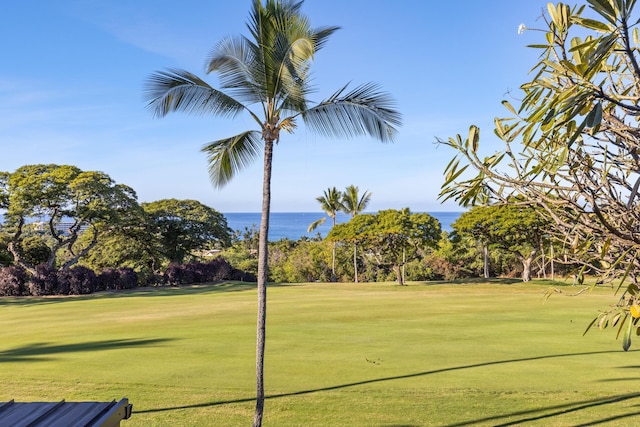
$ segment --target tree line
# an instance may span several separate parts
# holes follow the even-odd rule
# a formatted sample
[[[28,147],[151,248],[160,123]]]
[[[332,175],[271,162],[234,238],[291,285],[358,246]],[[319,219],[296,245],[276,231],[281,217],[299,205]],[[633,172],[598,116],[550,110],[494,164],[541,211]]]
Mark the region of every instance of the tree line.
[[[411,212],[409,208],[383,210],[376,213],[357,213],[347,222],[336,224],[335,219],[338,210],[344,212],[339,203],[327,203],[328,199],[342,201],[341,193],[333,186],[316,198],[322,208],[333,221],[333,225],[326,238],[302,238],[298,240],[283,239],[269,243],[269,280],[273,282],[354,282],[357,273],[360,282],[394,281],[401,285],[408,281],[449,280],[484,277],[520,277],[524,282],[534,278],[569,278],[573,282],[583,267],[573,259],[574,248],[569,245],[560,245],[552,239],[553,225],[531,207],[517,204],[474,207],[462,213],[451,226],[452,232],[443,232],[437,219],[428,214]],[[242,238],[221,254],[233,264],[246,271],[255,271],[258,230],[246,228],[241,232]],[[324,219],[320,219],[309,225],[311,230]],[[352,194],[358,194],[358,187],[350,186]],[[367,200],[371,199],[371,193],[366,190]]]
[[[20,294],[20,283],[27,284],[40,279],[47,281],[74,274],[85,277],[81,281],[93,282],[91,274],[123,269],[122,284],[111,274],[106,284],[84,285],[82,293],[90,289],[112,288],[176,282],[176,266],[205,260],[202,255],[209,251],[220,250],[231,245],[233,233],[221,213],[195,200],[166,199],[148,203],[138,203],[135,191],[128,186],[115,183],[105,172],[83,171],[74,166],[49,164],[23,166],[12,173],[0,171],[0,208],[5,212],[0,227],[0,264],[15,267],[4,273],[9,283],[0,294]],[[61,284],[57,288],[49,283],[42,292],[40,285],[34,285],[31,294],[52,293],[78,293],[74,287]],[[229,266],[229,274],[226,278],[247,277]],[[195,270],[193,265],[181,269]]]
[[[79,266],[91,270],[98,276],[106,271],[110,281],[115,281],[113,270],[126,269],[121,284],[95,285],[95,289],[164,284],[184,284],[222,275],[201,273],[208,268],[195,266],[221,257],[228,265],[223,269],[241,280],[253,280],[258,272],[258,249],[259,233],[257,229],[231,230],[223,214],[195,200],[166,199],[148,203],[138,203],[136,193],[131,187],[115,183],[106,173],[82,170],[68,165],[26,165],[12,173],[0,172],[0,198],[5,219],[0,226],[0,263],[21,268],[25,277],[44,277],[54,271],[67,271]],[[449,280],[466,277],[519,275],[529,281],[533,269],[538,276],[563,271],[568,271],[561,255],[567,248],[555,247],[555,258],[550,253],[550,224],[526,205],[475,207],[464,213],[452,224],[453,233],[442,233],[440,223],[428,214],[411,212],[409,208],[383,210],[373,214],[364,212],[373,194],[350,184],[343,192],[332,186],[316,199],[327,216],[308,225],[311,231],[328,218],[334,222],[326,238],[304,238],[297,241],[283,240],[269,243],[269,282],[341,281],[395,281],[402,285],[407,280]],[[349,222],[336,224],[335,219],[338,211],[351,214]],[[6,293],[16,294],[14,282]],[[62,286],[60,292],[71,292],[72,287]],[[132,273],[137,279],[131,284]]]

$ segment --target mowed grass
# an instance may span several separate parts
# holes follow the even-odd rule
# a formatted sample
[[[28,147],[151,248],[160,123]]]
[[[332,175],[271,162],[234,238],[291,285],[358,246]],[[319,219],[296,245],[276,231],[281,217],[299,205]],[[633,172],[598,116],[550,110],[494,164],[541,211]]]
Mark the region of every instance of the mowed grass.
[[[565,426],[604,424],[626,426],[640,423],[640,365],[639,338],[625,354],[613,331],[582,333],[599,308],[605,308],[615,300],[613,289],[599,289],[574,297],[557,295],[545,302],[542,297],[549,284],[498,282],[458,284],[412,283],[401,288],[392,284],[309,284],[269,287],[265,426],[447,426],[492,425]],[[117,400],[126,396],[134,406],[134,414],[123,426],[246,426],[251,424],[254,405],[256,288],[245,284],[220,284],[206,286],[63,298],[0,299],[0,358],[1,378],[0,401]],[[570,293],[578,288],[564,287]]]

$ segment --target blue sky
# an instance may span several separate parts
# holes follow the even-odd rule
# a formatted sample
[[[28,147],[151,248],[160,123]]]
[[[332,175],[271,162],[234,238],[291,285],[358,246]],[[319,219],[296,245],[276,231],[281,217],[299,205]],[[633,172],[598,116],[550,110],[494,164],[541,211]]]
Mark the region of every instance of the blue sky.
[[[220,191],[209,183],[205,156],[199,150],[204,144],[256,126],[247,117],[231,120],[175,113],[158,120],[146,108],[142,95],[144,82],[152,72],[170,67],[183,68],[204,77],[204,61],[211,48],[226,35],[245,34],[250,0],[219,1],[111,0],[36,0],[4,4],[0,29],[3,59],[0,71],[0,170],[11,172],[24,165],[43,163],[72,164],[84,170],[101,170],[118,182],[133,187],[142,203],[166,198],[195,199],[222,212],[259,212],[261,204],[262,162],[260,158]],[[331,186],[342,188],[353,184],[373,194],[368,210],[409,207],[413,211],[461,210],[455,203],[441,204],[437,199],[444,169],[454,153],[434,140],[466,133],[470,124],[480,125],[484,149],[499,146],[492,134],[492,119],[505,113],[499,101],[516,96],[519,85],[526,81],[539,53],[525,45],[539,42],[543,33],[530,31],[518,36],[518,25],[541,26],[540,17],[548,1],[497,0],[438,2],[419,0],[306,0],[302,8],[315,26],[336,25],[342,27],[316,57],[312,72],[318,90],[313,99],[320,101],[345,84],[378,83],[396,99],[404,123],[394,144],[382,144],[372,139],[340,140],[322,138],[300,127],[294,135],[285,134],[275,150],[272,189],[272,212],[320,211],[314,198]],[[216,86],[215,75],[205,78]]]

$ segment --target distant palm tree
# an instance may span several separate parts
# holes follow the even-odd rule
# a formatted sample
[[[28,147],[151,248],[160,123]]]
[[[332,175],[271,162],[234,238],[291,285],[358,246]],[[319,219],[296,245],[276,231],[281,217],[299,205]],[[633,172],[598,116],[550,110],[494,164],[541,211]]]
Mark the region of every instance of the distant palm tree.
[[[321,205],[322,210],[332,219],[332,226],[335,226],[337,213],[343,209],[342,200],[342,194],[335,186],[324,191],[324,195],[316,198],[316,199]],[[336,242],[333,242],[332,255],[332,274],[331,281],[336,282],[335,266],[336,254]],[[311,223],[308,228],[308,233],[314,230],[326,221],[326,216]]]
[[[207,61],[206,73],[218,73],[221,89],[216,89],[197,76],[184,70],[170,69],[152,74],[147,83],[146,98],[155,116],[163,116],[173,111],[220,116],[231,118],[244,112],[255,120],[258,128],[210,143],[201,149],[207,154],[211,181],[217,187],[222,187],[263,152],[263,193],[259,242],[258,277],[258,309],[256,359],[256,407],[253,426],[261,426],[264,407],[264,354],[266,338],[266,291],[268,260],[268,237],[271,189],[272,160],[274,144],[280,141],[280,131],[292,133],[297,127],[297,119],[301,119],[309,129],[325,136],[341,138],[370,135],[384,142],[392,141],[402,120],[390,97],[373,84],[366,84],[347,91],[346,85],[326,99],[312,106],[308,96],[312,93],[310,69],[315,54],[339,27],[311,28],[309,21],[300,11],[303,1],[281,0],[254,0],[247,25],[251,36],[226,37],[216,46]]]
[[[342,196],[343,211],[353,217],[365,210],[370,200],[372,195],[369,191],[365,191],[363,195],[359,197],[359,187],[352,185],[347,187]],[[354,277],[356,284],[358,281],[357,258],[357,245],[354,241],[354,253],[353,257],[354,267]]]

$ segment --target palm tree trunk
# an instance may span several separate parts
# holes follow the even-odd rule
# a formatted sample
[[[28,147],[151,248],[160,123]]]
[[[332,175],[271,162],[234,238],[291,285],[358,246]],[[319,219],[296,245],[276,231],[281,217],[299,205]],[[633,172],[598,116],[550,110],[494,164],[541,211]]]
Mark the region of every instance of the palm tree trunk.
[[[489,256],[488,245],[484,242],[483,249],[484,270],[484,278],[488,278],[490,277],[489,270]]]
[[[336,243],[334,240],[332,250],[332,272],[331,281],[336,283],[337,279],[335,270],[336,256]],[[336,221],[335,217],[336,216],[332,217],[333,225],[332,227],[335,227],[336,223]]]
[[[332,273],[331,280],[332,282],[336,282],[337,280],[336,271],[335,273],[336,253],[336,242],[333,242],[332,253]]]
[[[358,278],[357,259],[357,245],[358,244],[354,243],[354,253],[353,257],[354,269],[354,275],[355,283],[358,283]]]
[[[270,199],[271,193],[270,188],[273,148],[274,140],[265,140],[262,212],[259,237],[258,258],[258,304],[257,327],[256,354],[256,405],[254,417],[253,427],[261,427],[264,409],[264,402],[265,398],[264,387],[264,361],[266,338],[267,283],[268,267],[268,236],[270,209]]]

